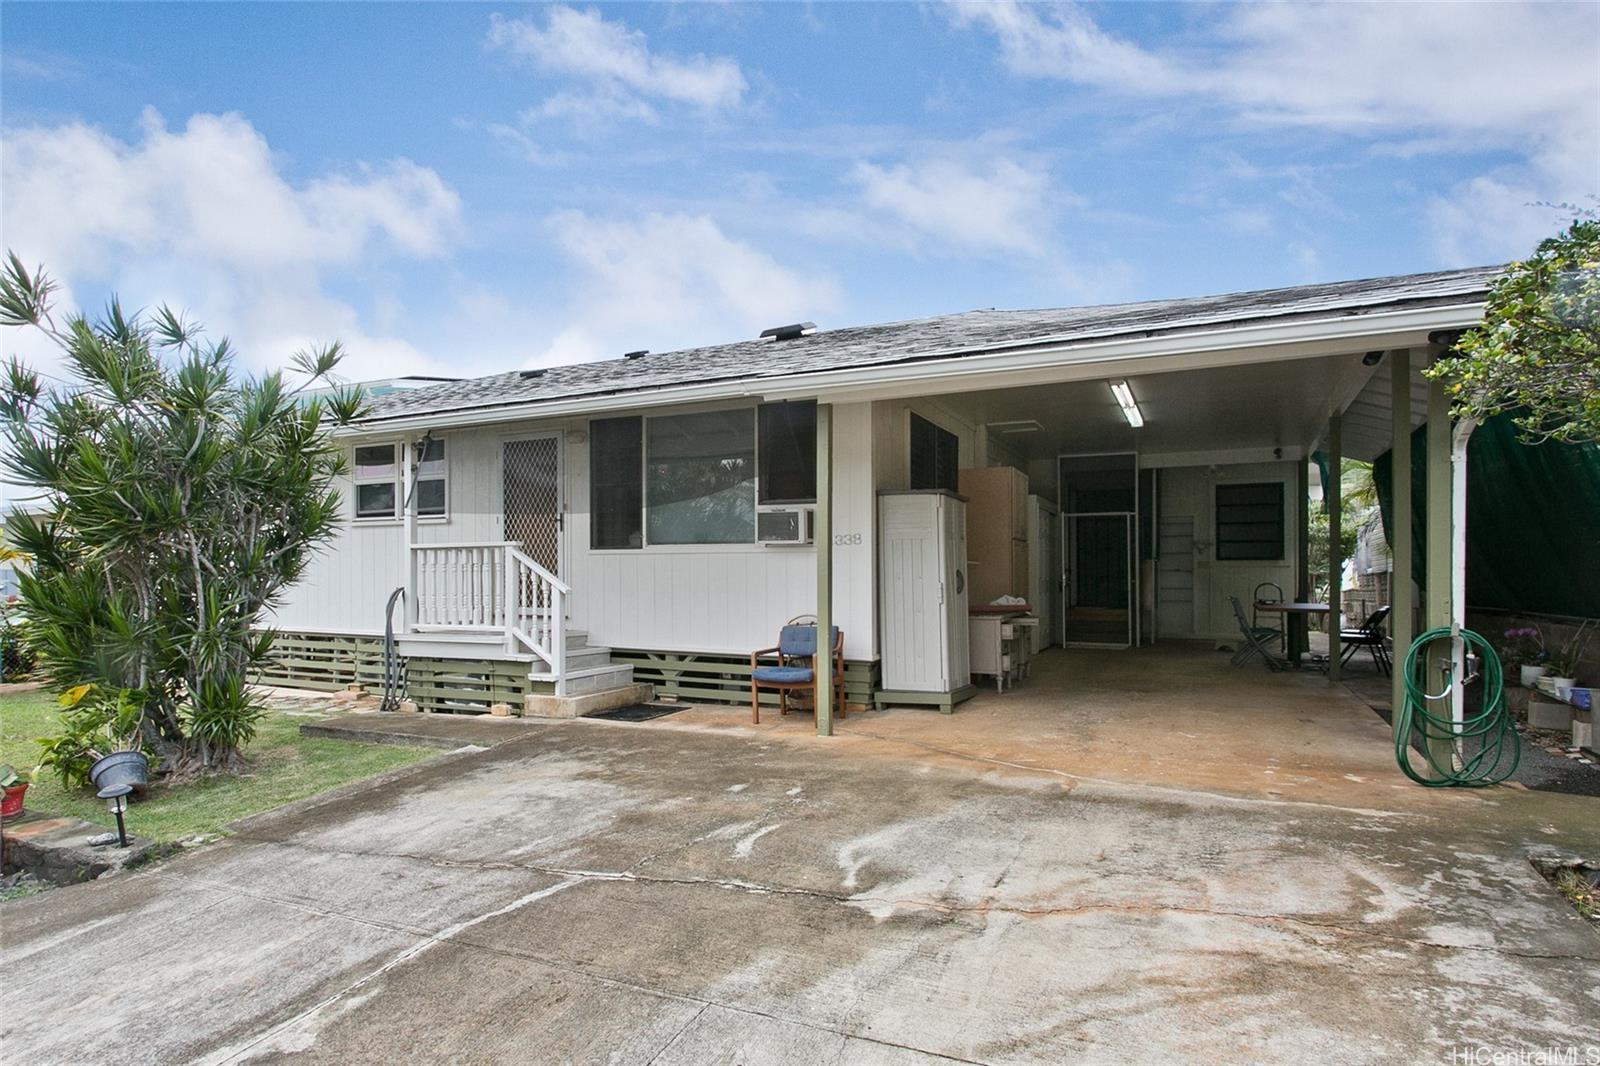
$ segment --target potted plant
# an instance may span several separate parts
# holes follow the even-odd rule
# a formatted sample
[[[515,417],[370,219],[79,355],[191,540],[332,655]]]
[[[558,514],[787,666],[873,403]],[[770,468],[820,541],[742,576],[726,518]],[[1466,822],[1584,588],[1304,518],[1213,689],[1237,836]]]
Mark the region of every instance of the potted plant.
[[[44,750],[40,766],[54,769],[68,789],[92,785],[97,791],[126,784],[138,795],[147,791],[149,764],[144,750],[143,707],[139,694],[130,690],[90,696],[96,686],[84,684],[63,692],[58,701],[65,710],[62,732],[40,742]]]
[[[24,796],[31,782],[28,774],[16,771],[8,764],[0,763],[0,789],[3,789],[3,799],[0,799],[0,818],[14,818],[24,813]]]
[[[1520,668],[1520,682],[1523,687],[1534,688],[1547,669],[1546,662],[1548,655],[1544,644],[1542,632],[1535,626],[1512,627],[1504,631],[1501,652],[1502,663],[1507,668],[1515,666]]]
[[[1586,652],[1592,632],[1590,622],[1586,620],[1580,624],[1569,639],[1549,655],[1550,683],[1554,687],[1556,696],[1564,701],[1576,685],[1576,675]]]

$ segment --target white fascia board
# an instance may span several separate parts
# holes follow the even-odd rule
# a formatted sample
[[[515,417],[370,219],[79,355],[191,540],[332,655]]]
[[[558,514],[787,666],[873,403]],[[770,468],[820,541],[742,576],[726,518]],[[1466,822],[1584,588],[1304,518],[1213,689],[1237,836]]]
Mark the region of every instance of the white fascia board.
[[[841,368],[770,379],[755,378],[625,392],[392,418],[337,431],[339,437],[417,429],[463,427],[603,413],[710,400],[819,398],[831,402],[853,402],[1077,380],[1299,359],[1351,351],[1420,346],[1434,330],[1464,328],[1481,321],[1483,302],[1280,323],[1219,328],[1160,337],[1123,337],[1020,347],[987,354],[953,354],[894,363]]]

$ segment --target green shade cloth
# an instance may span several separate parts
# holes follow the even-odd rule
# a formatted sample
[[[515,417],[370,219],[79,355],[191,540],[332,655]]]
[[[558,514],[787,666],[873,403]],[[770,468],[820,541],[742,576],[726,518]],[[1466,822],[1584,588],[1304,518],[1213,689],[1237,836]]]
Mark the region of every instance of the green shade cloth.
[[[1600,616],[1600,445],[1549,443],[1533,446],[1522,443],[1509,416],[1497,416],[1477,428],[1469,444],[1467,475],[1467,601],[1473,607],[1590,617]],[[1427,444],[1425,425],[1412,432],[1413,566],[1417,584],[1426,585],[1426,498]],[[1392,544],[1392,453],[1386,452],[1372,464],[1386,540]]]

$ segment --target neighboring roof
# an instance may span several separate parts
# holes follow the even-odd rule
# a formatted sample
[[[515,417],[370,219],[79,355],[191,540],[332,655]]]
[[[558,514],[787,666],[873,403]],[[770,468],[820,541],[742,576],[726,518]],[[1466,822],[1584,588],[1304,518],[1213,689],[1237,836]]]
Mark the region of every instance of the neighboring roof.
[[[1500,267],[1481,268],[1351,281],[1183,299],[1044,310],[982,310],[893,323],[815,331],[790,340],[753,340],[603,361],[552,367],[531,378],[517,371],[392,393],[374,401],[367,422],[455,412],[536,406],[542,403],[690,385],[779,378],[809,373],[989,353],[1015,348],[1132,336],[1156,336],[1337,314],[1345,316],[1481,300]]]

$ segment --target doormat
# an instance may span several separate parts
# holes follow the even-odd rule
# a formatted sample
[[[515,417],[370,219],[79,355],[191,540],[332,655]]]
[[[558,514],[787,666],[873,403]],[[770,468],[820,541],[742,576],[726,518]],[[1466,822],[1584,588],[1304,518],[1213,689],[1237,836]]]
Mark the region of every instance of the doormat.
[[[683,705],[642,703],[628,706],[602,713],[586,716],[593,718],[616,721],[633,722],[642,722],[672,714],[684,709]]]

